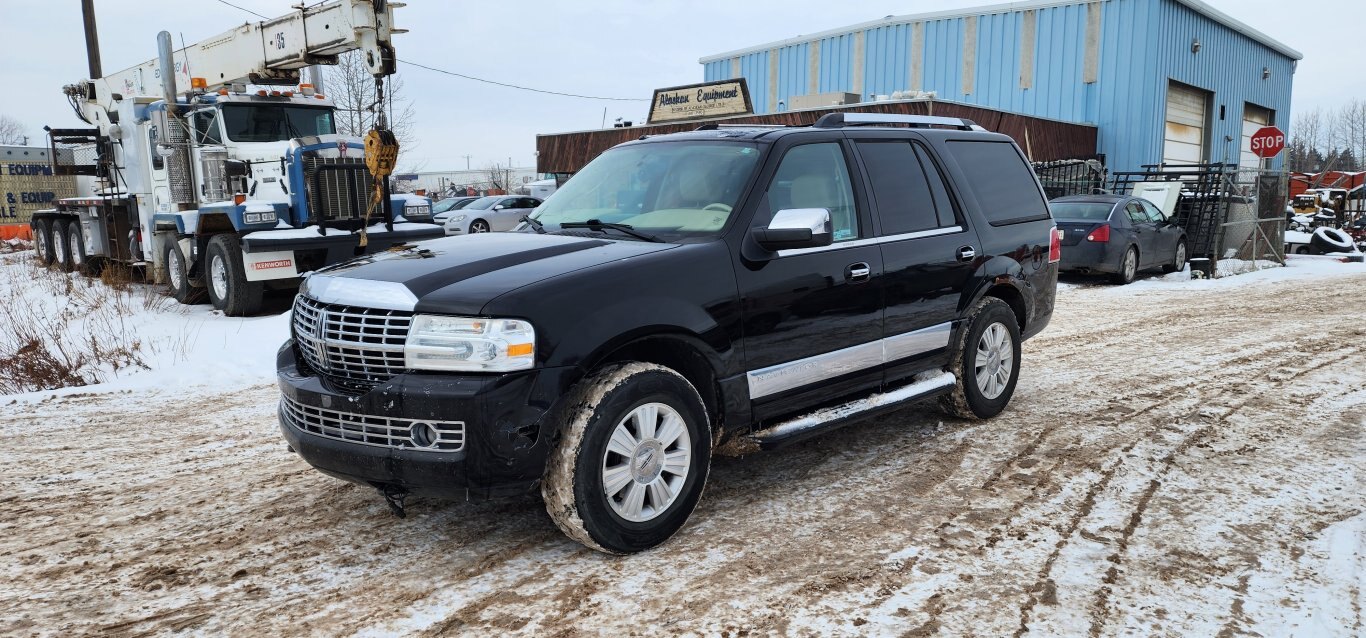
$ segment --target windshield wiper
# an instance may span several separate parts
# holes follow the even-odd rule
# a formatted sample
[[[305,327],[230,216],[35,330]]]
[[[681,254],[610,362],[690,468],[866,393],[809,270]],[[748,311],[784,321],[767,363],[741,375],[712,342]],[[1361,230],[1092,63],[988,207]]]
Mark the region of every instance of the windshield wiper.
[[[545,231],[543,223],[529,216],[523,216],[520,221],[526,223],[539,234],[544,234],[548,231]]]
[[[626,224],[612,223],[606,223],[596,219],[592,219],[582,222],[563,222],[558,225],[562,228],[570,229],[577,228],[585,228],[600,232],[607,229],[614,230],[647,241],[659,243],[665,243],[665,240],[653,235],[640,231],[635,230],[632,226]]]

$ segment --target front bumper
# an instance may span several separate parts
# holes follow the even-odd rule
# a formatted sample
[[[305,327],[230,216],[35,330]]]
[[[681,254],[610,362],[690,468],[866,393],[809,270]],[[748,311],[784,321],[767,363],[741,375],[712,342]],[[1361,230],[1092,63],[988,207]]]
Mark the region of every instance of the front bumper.
[[[338,263],[356,256],[360,238],[359,233],[347,233],[330,230],[328,235],[308,233],[306,237],[294,232],[281,236],[272,236],[269,231],[245,234],[242,239],[243,252],[251,253],[281,251],[314,251],[325,250],[327,254],[326,264]],[[381,252],[396,245],[444,237],[441,227],[434,224],[422,224],[410,223],[406,229],[397,227],[392,231],[367,231],[367,245],[362,252],[369,253]]]
[[[323,473],[352,482],[377,487],[395,487],[411,493],[453,499],[485,499],[526,493],[538,485],[558,425],[549,415],[555,414],[556,402],[578,376],[577,368],[543,368],[498,375],[404,373],[357,397],[335,391],[328,382],[299,366],[291,340],[277,354],[277,376],[282,395],[280,426],[285,440],[305,461]],[[407,421],[458,421],[464,424],[464,446],[457,451],[440,451],[377,445],[304,431],[285,414],[287,401],[318,410]]]

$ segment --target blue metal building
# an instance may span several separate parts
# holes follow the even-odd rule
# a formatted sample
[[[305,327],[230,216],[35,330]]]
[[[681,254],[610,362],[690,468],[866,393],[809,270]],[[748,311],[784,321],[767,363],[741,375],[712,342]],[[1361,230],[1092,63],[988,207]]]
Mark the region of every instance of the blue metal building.
[[[702,58],[705,81],[746,77],[757,114],[811,106],[817,94],[856,94],[858,102],[885,99],[900,93],[973,104],[1040,117],[1097,125],[1099,132],[1098,152],[1106,154],[1111,170],[1132,170],[1147,164],[1210,161],[1257,165],[1247,139],[1260,125],[1288,123],[1294,72],[1301,54],[1198,0],[1035,0],[948,12],[898,16]]]

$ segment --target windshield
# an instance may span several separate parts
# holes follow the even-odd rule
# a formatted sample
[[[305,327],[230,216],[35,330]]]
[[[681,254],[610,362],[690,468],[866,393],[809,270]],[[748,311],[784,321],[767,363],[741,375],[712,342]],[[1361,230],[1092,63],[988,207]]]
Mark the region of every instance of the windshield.
[[[503,196],[487,196],[472,201],[464,206],[463,209],[476,210],[483,210],[491,208],[493,205],[502,200]]]
[[[1094,221],[1103,221],[1108,219],[1113,208],[1113,203],[1097,202],[1069,202],[1061,203],[1055,202],[1050,204],[1052,214],[1055,219],[1089,220]]]
[[[626,224],[650,233],[689,236],[714,235],[724,227],[757,165],[760,155],[755,145],[735,142],[667,142],[627,146],[605,152],[564,184],[531,215],[553,232],[560,223],[590,221]]]
[[[282,141],[300,137],[332,134],[336,132],[330,107],[315,107],[268,104],[225,104],[222,108],[226,134],[230,140],[240,142],[265,142]]]

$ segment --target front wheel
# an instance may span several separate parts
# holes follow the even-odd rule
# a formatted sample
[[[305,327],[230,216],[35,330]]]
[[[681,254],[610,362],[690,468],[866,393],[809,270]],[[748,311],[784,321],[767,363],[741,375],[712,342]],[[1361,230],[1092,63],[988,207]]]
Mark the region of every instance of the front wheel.
[[[214,307],[229,316],[241,316],[253,314],[259,310],[263,299],[264,287],[261,282],[252,282],[247,280],[240,246],[235,235],[221,234],[212,237],[209,242],[206,256],[208,293]]]
[[[1174,255],[1172,264],[1163,267],[1163,271],[1169,273],[1178,272],[1184,270],[1187,260],[1187,256],[1186,241],[1183,239],[1178,241]]]
[[[957,378],[952,392],[941,397],[940,408],[952,416],[967,419],[985,419],[999,414],[1011,400],[1018,379],[1021,350],[1020,330],[1014,311],[1001,298],[983,297],[969,312],[954,348],[948,369]]]
[[[469,233],[486,233],[491,231],[489,224],[484,220],[478,219],[471,222]]]
[[[563,433],[549,459],[541,491],[550,517],[565,534],[591,548],[614,554],[636,553],[662,544],[683,526],[700,499],[710,465],[710,432],[706,409],[696,389],[678,373],[659,365],[635,362],[605,367],[577,385],[568,397]]]

